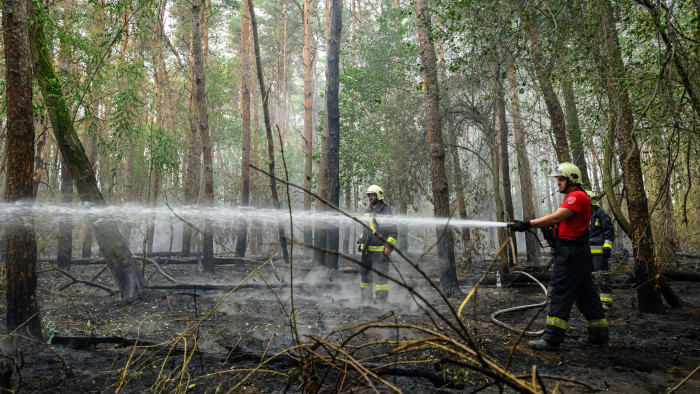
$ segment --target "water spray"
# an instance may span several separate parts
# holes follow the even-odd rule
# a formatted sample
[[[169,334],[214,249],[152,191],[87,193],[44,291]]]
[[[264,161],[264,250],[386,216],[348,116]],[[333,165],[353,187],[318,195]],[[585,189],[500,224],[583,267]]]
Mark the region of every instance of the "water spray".
[[[207,219],[216,225],[230,225],[239,221],[257,222],[262,225],[275,225],[280,221],[290,221],[290,211],[284,210],[224,206],[208,207],[197,206],[149,207],[131,204],[98,206],[86,204],[46,204],[23,202],[15,203],[0,203],[0,222],[10,226],[26,224],[28,220],[34,220],[36,226],[52,225],[59,217],[70,217],[93,221],[114,220],[120,223],[131,223],[141,221],[154,216],[161,220],[170,218],[195,222],[200,220]],[[383,218],[396,225],[417,226],[449,226],[455,228],[471,227],[480,228],[504,228],[510,223],[491,221],[396,215]],[[299,210],[291,210],[291,220],[298,225],[318,223],[345,225],[359,222],[368,223],[369,219],[363,216],[348,216],[335,212],[319,212]]]

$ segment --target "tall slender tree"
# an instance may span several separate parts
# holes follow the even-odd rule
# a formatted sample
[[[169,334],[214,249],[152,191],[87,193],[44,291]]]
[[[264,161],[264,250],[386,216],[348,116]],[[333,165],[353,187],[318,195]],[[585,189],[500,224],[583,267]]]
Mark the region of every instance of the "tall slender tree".
[[[49,113],[52,127],[57,144],[74,180],[81,201],[99,206],[105,205],[104,198],[98,186],[95,174],[74,127],[73,120],[64,96],[60,81],[56,76],[50,56],[49,44],[44,31],[44,20],[46,16],[41,8],[34,8],[32,15],[33,22],[30,29],[32,52],[33,68]],[[138,295],[143,290],[143,283],[128,246],[124,241],[115,221],[109,218],[92,223],[100,250],[115,278],[120,290],[122,299],[129,299]]]
[[[312,186],[313,138],[313,111],[312,74],[313,66],[311,42],[312,42],[311,17],[311,0],[304,0],[302,16],[304,35],[303,61],[304,67],[304,153],[305,157],[304,174],[304,186],[305,190],[310,191]],[[313,229],[311,223],[305,223],[304,228],[304,244],[309,245],[313,242]],[[311,211],[311,193],[304,193],[304,211]]]
[[[431,17],[427,4],[427,0],[414,0],[415,13],[417,21],[421,63],[423,71],[423,91],[425,106],[426,122],[429,145],[430,167],[432,186],[433,191],[435,216],[446,218],[451,216],[449,201],[449,192],[444,160],[446,155],[443,141],[439,108],[438,78],[436,56],[435,50],[431,40]],[[447,296],[458,296],[460,292],[457,280],[453,233],[448,229],[437,225],[436,232],[438,240],[438,253],[440,260],[440,282],[442,290]]]
[[[204,70],[204,61],[202,51],[202,43],[200,22],[202,6],[200,0],[193,0],[192,5],[192,46],[194,83],[195,87],[197,115],[198,121],[197,129],[201,139],[203,164],[203,181],[204,187],[203,194],[205,207],[214,207],[214,191],[212,147],[209,129],[209,118],[207,105],[206,76]],[[203,244],[202,248],[204,268],[205,272],[215,273],[213,250],[213,225],[210,219],[205,218],[203,228]]]
[[[268,165],[272,202],[275,209],[280,209],[280,204],[277,189],[277,182],[275,177],[274,140],[269,110],[269,95],[266,91],[260,51],[260,47],[258,35],[258,30],[254,7],[251,0],[247,0],[248,7],[250,12],[251,30],[253,34],[253,38],[255,59],[258,82],[263,103],[263,111],[268,147]],[[285,263],[290,263],[289,253],[287,247],[287,240],[284,227],[281,221],[278,221],[278,232],[280,247]]]
[[[531,173],[531,167],[529,157],[526,149],[527,145],[525,141],[525,130],[523,125],[517,78],[516,80],[515,69],[512,67],[507,70],[507,76],[509,87],[509,93],[511,104],[511,113],[513,125],[516,152],[518,173],[520,180],[520,192],[522,203],[524,220],[534,219],[536,217],[534,205],[533,185]],[[528,231],[525,235],[526,242],[527,260],[535,263],[539,262],[539,247],[533,234]]]
[[[326,94],[326,102],[328,122],[328,168],[329,202],[337,207],[341,206],[339,202],[340,192],[339,167],[340,127],[339,98],[339,64],[342,27],[342,0],[332,0],[331,13],[331,30],[329,40],[329,49],[327,58],[328,76]],[[327,250],[337,250],[339,245],[339,228],[337,223],[329,227],[327,235]],[[327,255],[326,267],[330,269],[337,269],[338,263],[338,253],[331,253]]]
[[[5,72],[7,107],[7,144],[5,200],[9,202],[25,201],[30,202],[33,198],[32,178],[34,161],[35,134],[33,110],[32,72],[30,51],[29,18],[28,2],[21,0],[2,0],[3,45],[5,60]],[[38,340],[43,340],[36,292],[37,286],[37,248],[34,229],[34,222],[31,210],[27,208],[26,217],[6,228],[7,304],[6,322],[8,330],[13,331],[19,328],[20,333],[28,335]]]
[[[251,126],[250,107],[250,64],[249,55],[250,33],[250,13],[248,9],[247,2],[243,2],[242,6],[243,10],[243,15],[241,19],[241,52],[240,56],[241,66],[241,103],[242,125],[241,185],[241,200],[240,205],[245,207],[249,205],[250,193],[250,163],[251,135],[250,124]],[[241,219],[239,225],[236,239],[236,254],[241,257],[245,257],[247,242],[248,224],[245,219]]]
[[[596,29],[600,54],[600,68],[611,111],[610,119],[619,151],[619,158],[625,180],[624,186],[630,222],[634,223],[629,234],[632,240],[635,253],[635,264],[634,271],[638,284],[637,293],[640,311],[650,313],[663,313],[659,280],[660,270],[654,255],[654,244],[641,164],[641,159],[638,142],[633,132],[634,120],[625,83],[626,68],[622,58],[618,33],[613,8],[608,0],[597,0],[593,7],[593,12],[599,19],[599,29]],[[613,190],[605,189],[609,199],[614,195]]]

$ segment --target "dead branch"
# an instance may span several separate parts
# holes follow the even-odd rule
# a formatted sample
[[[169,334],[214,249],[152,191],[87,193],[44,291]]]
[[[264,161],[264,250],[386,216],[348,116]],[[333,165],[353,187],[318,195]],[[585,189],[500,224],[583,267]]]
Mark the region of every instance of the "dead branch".
[[[110,295],[116,296],[120,291],[117,289],[113,289],[107,286],[93,281],[85,280],[77,278],[69,273],[59,268],[53,268],[57,271],[63,274],[72,280],[72,282],[60,288],[61,291],[74,284],[79,283],[98,288],[106,291],[110,293]]]

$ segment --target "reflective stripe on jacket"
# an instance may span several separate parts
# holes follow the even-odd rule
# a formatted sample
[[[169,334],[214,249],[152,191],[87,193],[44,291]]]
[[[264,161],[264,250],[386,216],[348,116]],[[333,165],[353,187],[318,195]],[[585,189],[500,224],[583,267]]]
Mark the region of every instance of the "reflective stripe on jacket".
[[[603,254],[604,247],[612,250],[614,238],[614,227],[610,218],[606,212],[601,208],[594,205],[592,208],[589,230],[589,242],[591,250],[591,254]]]
[[[368,228],[364,228],[357,242],[360,246],[360,251],[375,252],[383,252],[385,247],[389,247],[393,249],[396,245],[396,240],[398,236],[397,226],[389,221],[388,222],[386,216],[392,216],[392,209],[381,200],[379,205],[376,209],[370,204],[365,212],[364,216],[369,220]],[[386,241],[382,240],[379,236],[380,234]]]

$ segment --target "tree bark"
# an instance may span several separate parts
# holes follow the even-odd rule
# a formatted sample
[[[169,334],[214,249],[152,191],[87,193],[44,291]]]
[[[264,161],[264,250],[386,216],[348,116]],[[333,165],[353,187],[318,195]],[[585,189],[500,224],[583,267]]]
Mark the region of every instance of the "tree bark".
[[[29,15],[28,2],[21,0],[2,0],[3,45],[5,60],[5,73],[7,109],[6,185],[4,197],[6,202],[33,201],[32,175],[34,162],[35,134],[33,110],[32,72],[30,52]],[[39,341],[43,341],[39,311],[39,306],[36,294],[37,284],[37,248],[34,230],[33,213],[29,210],[26,217],[11,226],[7,226],[5,236],[7,276],[6,285],[7,307],[6,322],[9,332],[19,329],[20,336],[26,334]]]
[[[251,135],[250,124],[251,126],[250,109],[250,64],[249,55],[250,33],[250,14],[246,2],[243,2],[243,15],[241,19],[241,51],[240,55],[241,65],[241,99],[242,129],[241,180],[241,206],[245,207],[249,205],[250,191],[250,163]],[[239,223],[236,239],[236,255],[240,257],[245,257],[247,242],[248,222],[242,217]]]
[[[73,215],[64,212],[59,219],[59,229],[57,237],[57,263],[60,268],[64,270],[70,270],[71,264],[73,238],[72,234],[73,228]],[[61,176],[61,200],[64,206],[72,206],[74,194],[73,192],[73,180],[67,165],[62,159],[60,172]]]
[[[211,208],[214,204],[214,192],[212,146],[209,131],[206,85],[206,81],[204,69],[204,61],[202,53],[202,42],[200,28],[200,13],[201,5],[200,0],[192,0],[192,44],[194,80],[196,95],[196,105],[198,117],[198,130],[202,144],[202,154],[204,171],[202,175],[204,179],[203,202],[205,206]],[[202,247],[204,271],[210,273],[215,273],[213,250],[213,225],[211,220],[205,218],[203,226],[203,243]]]
[[[451,216],[449,201],[449,192],[445,168],[445,154],[439,109],[439,96],[437,66],[435,50],[431,40],[431,17],[427,5],[427,0],[414,0],[414,4],[417,21],[421,64],[423,68],[423,90],[425,106],[426,122],[430,153],[430,168],[434,201],[435,216],[447,218]],[[457,280],[453,235],[451,230],[436,225],[436,233],[438,241],[438,253],[440,261],[440,282],[442,290],[447,296],[456,296],[461,294]]]
[[[519,99],[519,90],[514,68],[512,67],[508,69],[507,76],[509,87],[509,92],[511,103],[511,115],[513,123],[513,127],[518,167],[518,173],[520,181],[520,191],[523,210],[523,220],[530,220],[536,218],[534,203],[535,197],[533,191],[533,184],[531,174],[531,167],[529,157],[526,149],[527,145],[525,138],[525,131],[522,120],[520,100]],[[526,245],[527,261],[535,263],[539,263],[540,258],[538,245],[534,235],[527,231],[525,234]]]
[[[581,171],[583,184],[586,189],[591,188],[592,183],[589,177],[587,165],[585,159],[585,145],[582,136],[575,97],[574,86],[568,59],[564,58],[560,58],[561,71],[563,75],[561,79],[562,88],[565,107],[565,121],[568,131],[568,135],[574,163]]]
[[[514,220],[514,211],[511,187],[509,158],[508,149],[508,130],[505,105],[503,81],[501,77],[501,64],[495,65],[494,86],[495,108],[495,121],[498,138],[499,169],[501,181],[501,191],[503,199],[504,211],[504,216],[502,221],[510,221]],[[506,249],[508,258],[503,260],[504,263],[508,261],[512,267],[517,263],[513,259],[514,251],[517,251],[517,242],[515,237],[511,234],[507,235],[513,239],[513,247],[509,244]],[[509,268],[507,264],[501,264],[501,273],[509,272]],[[511,67],[505,65],[508,69]]]
[[[43,23],[44,15],[38,10],[34,10],[31,33],[32,57],[37,80],[48,109],[57,144],[76,184],[79,197],[84,202],[99,206],[105,206],[104,199],[98,187],[95,175],[72,122],[72,118],[64,97],[60,82],[56,76],[49,54],[49,45],[45,35]],[[93,222],[96,237],[102,254],[107,261],[120,289],[122,299],[129,299],[138,295],[143,287],[142,279],[134,262],[131,257],[131,253],[124,241],[114,220],[108,219]]]
[[[599,36],[601,72],[607,93],[611,112],[611,120],[620,153],[619,157],[625,181],[624,185],[630,222],[633,223],[631,238],[633,243],[635,259],[634,273],[639,285],[637,291],[640,312],[653,313],[663,313],[659,279],[660,271],[654,255],[654,244],[642,171],[639,147],[633,133],[633,117],[625,84],[625,66],[622,59],[613,9],[608,0],[597,0],[594,8],[600,20]]]
[[[192,80],[190,89],[189,110],[189,125],[186,136],[187,142],[187,150],[184,195],[184,201],[186,205],[193,205],[197,202],[198,190],[198,181],[201,170],[200,158],[201,156],[201,141],[198,137],[198,117],[196,101],[196,95],[194,79],[194,69],[191,73]],[[182,236],[182,256],[188,256],[192,247],[193,230],[189,225],[184,224]],[[190,57],[190,64],[195,63],[192,54]],[[191,32],[191,40],[193,40],[194,29]]]
[[[461,219],[467,219],[466,204],[462,180],[463,173],[462,173],[458,150],[457,147],[457,129],[451,135],[450,151],[452,158],[454,182],[457,196],[457,200],[458,212]],[[464,227],[459,230],[462,239],[463,247],[463,255],[467,260],[467,264],[471,266],[472,260],[471,240],[469,227]],[[406,205],[403,203],[402,207]],[[403,238],[408,238],[404,236]]]
[[[337,207],[340,207],[339,155],[340,139],[339,87],[339,62],[342,27],[342,0],[332,0],[331,15],[331,33],[329,39],[329,49],[327,57],[328,77],[326,95],[326,102],[328,121],[328,172],[329,202]],[[339,225],[335,223],[329,226],[327,234],[327,250],[337,251],[339,246]],[[326,258],[326,267],[331,270],[338,270],[338,253],[329,253]]]
[[[546,105],[550,118],[551,126],[555,141],[554,149],[559,162],[571,162],[571,157],[566,136],[565,123],[565,117],[559,100],[557,97],[551,82],[552,71],[543,58],[541,46],[541,37],[536,25],[531,23],[531,17],[525,14],[523,9],[520,9],[521,17],[526,26],[526,30],[530,41],[532,58],[539,84],[539,87]]]
[[[268,96],[265,90],[265,85],[260,52],[257,23],[253,4],[251,0],[247,0],[250,14],[251,26],[251,30],[253,34],[254,51],[260,91],[263,101],[263,110],[268,146],[268,153],[271,194],[272,201],[275,209],[279,209],[280,207],[275,176],[274,143],[268,103]],[[281,220],[278,224],[278,232],[280,245],[285,263],[289,264],[289,256],[285,231]]]
[[[312,66],[311,47],[312,34],[311,27],[311,0],[304,0],[303,11],[302,15],[304,34],[303,62],[304,64],[304,153],[305,157],[304,176],[304,188],[307,192],[304,193],[304,209],[307,213],[311,211],[311,195],[310,193],[312,185],[313,135],[312,73],[313,65]],[[304,244],[309,245],[313,242],[313,228],[311,223],[305,223],[304,228]]]
[[[328,170],[328,137],[329,133],[328,120],[328,112],[327,101],[324,101],[324,111],[322,135],[320,138],[320,159],[318,175],[317,194],[328,201],[330,197]],[[317,266],[325,266],[327,262],[327,257],[324,250],[327,248],[327,242],[328,228],[325,221],[319,221],[314,224],[314,243],[313,264]],[[326,53],[329,53],[330,49],[331,21],[330,0],[324,0],[324,34],[326,45]],[[318,213],[325,212],[329,209],[323,202],[317,201],[315,209]],[[329,80],[329,71],[327,67],[326,72],[326,81]]]

